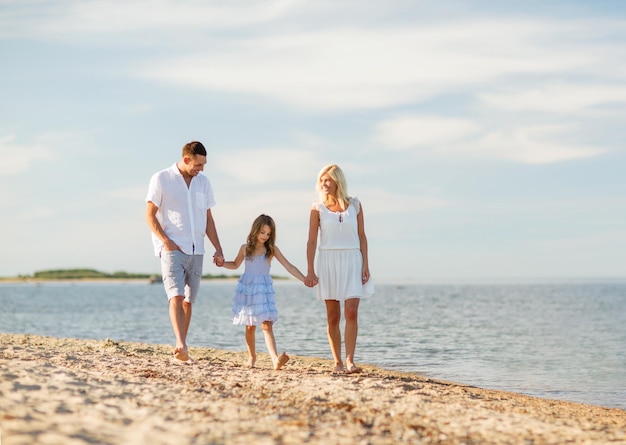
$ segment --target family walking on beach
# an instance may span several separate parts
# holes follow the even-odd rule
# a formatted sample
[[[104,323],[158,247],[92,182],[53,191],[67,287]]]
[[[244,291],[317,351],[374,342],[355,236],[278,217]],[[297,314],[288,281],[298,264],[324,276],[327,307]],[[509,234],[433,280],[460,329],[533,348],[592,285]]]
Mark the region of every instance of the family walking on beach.
[[[192,314],[192,307],[197,298],[202,277],[205,234],[214,248],[213,262],[217,266],[235,270],[244,262],[244,273],[240,276],[234,292],[232,314],[233,324],[246,326],[245,336],[249,356],[248,365],[254,368],[256,360],[255,337],[257,325],[262,327],[267,348],[276,370],[280,369],[290,358],[286,353],[278,354],[272,324],[279,319],[270,269],[272,260],[276,258],[289,273],[309,287],[317,287],[317,297],[326,303],[328,339],[335,364],[333,373],[354,373],[360,371],[354,361],[358,327],[359,299],[373,294],[374,287],[370,278],[367,240],[361,203],[357,198],[347,196],[347,185],[343,172],[337,165],[328,165],[319,172],[315,186],[320,194],[320,201],[312,205],[309,221],[309,234],[306,251],[307,276],[286,259],[276,244],[276,226],[272,217],[262,214],[254,220],[245,244],[241,246],[234,260],[225,261],[211,209],[216,205],[211,182],[202,172],[207,162],[207,152],[202,143],[195,141],[183,146],[181,159],[170,167],[154,174],[151,178],[146,199],[146,219],[151,231],[155,255],[160,258],[163,282],[169,305],[169,314],[176,342],[173,352],[175,362],[191,363],[186,340]],[[345,322],[344,337],[346,354],[344,363],[342,356],[340,322],[343,301]],[[315,269],[317,255],[317,275]]]

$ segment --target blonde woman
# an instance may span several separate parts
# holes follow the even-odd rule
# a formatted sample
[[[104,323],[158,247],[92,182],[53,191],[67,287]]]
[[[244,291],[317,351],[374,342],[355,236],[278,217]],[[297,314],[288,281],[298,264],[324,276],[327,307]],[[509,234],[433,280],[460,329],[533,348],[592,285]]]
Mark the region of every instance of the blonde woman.
[[[319,299],[325,301],[327,314],[327,334],[335,364],[334,373],[353,373],[361,371],[354,362],[354,358],[358,329],[358,312],[360,299],[373,294],[374,287],[371,281],[368,260],[368,246],[364,226],[363,208],[357,197],[349,197],[345,177],[339,166],[332,164],[323,168],[318,174],[316,186],[320,196],[320,202],[313,204],[310,214],[309,236],[307,244],[307,259],[308,269],[305,284],[311,286],[318,283],[317,294]],[[341,302],[344,302],[346,360],[342,361],[341,334]],[[315,258],[317,249],[317,273],[315,273]]]

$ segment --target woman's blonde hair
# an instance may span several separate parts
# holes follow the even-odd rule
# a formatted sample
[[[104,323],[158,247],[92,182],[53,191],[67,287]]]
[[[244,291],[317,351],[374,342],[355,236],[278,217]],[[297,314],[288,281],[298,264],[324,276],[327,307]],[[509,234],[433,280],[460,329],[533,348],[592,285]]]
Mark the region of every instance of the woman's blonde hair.
[[[247,238],[245,253],[245,258],[250,258],[255,248],[258,236],[264,225],[268,225],[271,231],[268,240],[264,243],[266,250],[266,259],[270,262],[273,256],[274,256],[276,233],[274,220],[270,216],[262,214],[255,219],[253,223],[249,234]]]
[[[327,197],[323,195],[321,188],[321,177],[326,174],[337,184],[336,198],[342,210],[346,209],[349,203],[349,199],[346,180],[343,172],[339,166],[335,164],[330,164],[321,169],[317,177],[317,182],[316,186],[317,190],[320,194],[320,198],[326,203]]]

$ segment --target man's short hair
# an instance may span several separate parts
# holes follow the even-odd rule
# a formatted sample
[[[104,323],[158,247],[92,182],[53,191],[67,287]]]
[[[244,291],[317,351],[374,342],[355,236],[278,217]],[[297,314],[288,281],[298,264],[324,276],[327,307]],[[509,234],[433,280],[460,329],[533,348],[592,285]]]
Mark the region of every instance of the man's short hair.
[[[199,155],[206,156],[207,154],[206,150],[202,143],[197,141],[193,141],[185,144],[182,150],[182,157],[188,156],[192,156]]]

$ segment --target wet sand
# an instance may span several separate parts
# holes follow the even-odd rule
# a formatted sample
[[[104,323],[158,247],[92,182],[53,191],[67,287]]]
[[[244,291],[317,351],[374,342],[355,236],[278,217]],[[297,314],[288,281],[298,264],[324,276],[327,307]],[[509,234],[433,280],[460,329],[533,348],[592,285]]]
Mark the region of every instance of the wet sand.
[[[0,424],[2,445],[31,444],[297,444],[401,444],[405,443],[472,444],[626,444],[626,410],[547,400],[506,392],[489,390],[366,366],[360,374],[332,375],[332,362],[324,359],[294,356],[280,371],[273,371],[268,354],[258,354],[256,369],[246,368],[246,353],[204,348],[190,348],[193,364],[174,364],[171,358],[172,346],[122,342],[62,339],[29,335],[0,334]]]

